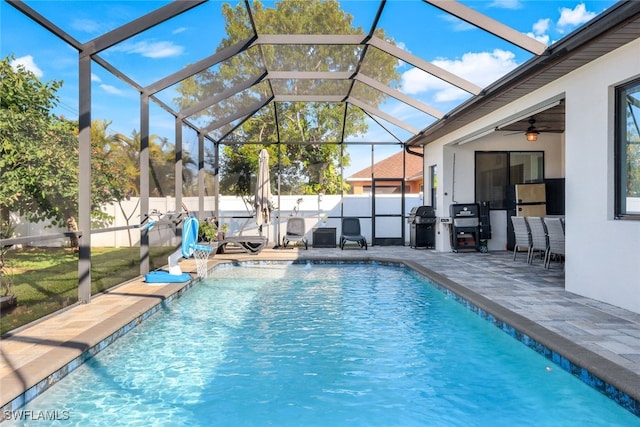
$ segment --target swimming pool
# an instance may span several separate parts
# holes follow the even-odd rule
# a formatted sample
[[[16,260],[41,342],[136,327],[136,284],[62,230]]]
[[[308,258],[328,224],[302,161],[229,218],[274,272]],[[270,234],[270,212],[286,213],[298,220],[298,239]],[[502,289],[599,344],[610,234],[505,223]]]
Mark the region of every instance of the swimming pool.
[[[364,264],[263,264],[216,268],[208,280],[197,285],[122,338],[24,408],[32,414],[59,412],[60,424],[95,425],[331,425],[559,425],[640,425],[638,418],[484,320],[407,268]]]

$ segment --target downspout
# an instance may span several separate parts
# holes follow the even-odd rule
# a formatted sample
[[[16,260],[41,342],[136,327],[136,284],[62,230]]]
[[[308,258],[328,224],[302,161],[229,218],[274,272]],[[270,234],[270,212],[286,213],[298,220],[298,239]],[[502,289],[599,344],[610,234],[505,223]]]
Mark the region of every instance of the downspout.
[[[411,150],[410,146],[405,144],[405,152],[411,155],[417,156],[423,158],[424,158],[424,153],[421,153],[414,151]],[[424,161],[423,163],[423,185],[425,181],[426,183],[424,166]],[[424,204],[424,193],[423,191],[422,203]],[[423,187],[424,189],[424,184]]]

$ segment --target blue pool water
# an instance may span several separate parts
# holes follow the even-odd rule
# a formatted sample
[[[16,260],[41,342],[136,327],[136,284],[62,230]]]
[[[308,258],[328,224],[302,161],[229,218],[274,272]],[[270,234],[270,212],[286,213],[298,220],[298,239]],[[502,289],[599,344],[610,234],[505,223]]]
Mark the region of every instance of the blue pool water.
[[[253,264],[248,266],[217,268],[210,276],[92,359],[25,407],[32,417],[57,411],[60,425],[102,426],[197,425],[208,426],[523,426],[640,426],[640,419],[448,297],[416,273],[400,267],[357,264]]]

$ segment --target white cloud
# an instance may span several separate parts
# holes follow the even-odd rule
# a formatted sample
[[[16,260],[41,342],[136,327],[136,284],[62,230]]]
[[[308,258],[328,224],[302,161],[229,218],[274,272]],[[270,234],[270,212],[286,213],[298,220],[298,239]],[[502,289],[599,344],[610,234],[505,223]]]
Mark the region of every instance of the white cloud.
[[[180,27],[172,31],[172,34],[178,34],[187,31],[187,28],[185,27]]]
[[[400,90],[404,93],[411,95],[422,93],[431,90],[437,90],[440,86],[440,81],[434,77],[417,68],[413,68],[403,73],[402,73]]]
[[[459,32],[472,30],[476,28],[475,26],[464,21],[452,15],[446,14],[448,15],[441,15],[440,18],[450,24],[450,28],[454,31]]]
[[[466,53],[459,59],[438,58],[431,63],[473,83],[483,88],[498,79],[513,69],[518,65],[515,60],[515,55],[511,52],[498,49],[490,52]],[[445,102],[467,98],[468,93],[418,69],[414,68],[402,74],[401,90],[410,95],[428,92],[433,92],[433,99],[438,102]]]
[[[16,70],[18,66],[21,66],[28,71],[32,72],[36,77],[41,78],[44,74],[42,70],[36,65],[34,60],[31,55],[27,55],[22,57],[14,59],[11,63],[12,69]]]
[[[91,81],[96,82],[100,82],[102,81],[100,77],[94,73],[91,73]]]
[[[557,23],[558,32],[562,33],[573,28],[585,23],[595,17],[597,13],[587,11],[584,3],[582,3],[577,5],[574,9],[564,8],[564,7],[560,9],[560,17]]]
[[[111,85],[105,84],[101,84],[100,87],[101,88],[106,92],[110,94],[117,95],[124,95],[124,92],[117,88]]]
[[[401,91],[409,95],[413,95],[430,92],[432,93],[432,97],[435,102],[447,102],[452,100],[456,100],[464,98],[465,92],[417,68],[414,68],[402,74],[402,82]]]
[[[131,44],[126,44],[114,46],[111,50],[114,51],[119,51],[131,54],[139,54],[145,57],[154,58],[164,58],[173,56],[177,56],[183,53],[184,48],[167,41],[153,42],[142,41]]]
[[[455,101],[461,101],[468,97],[468,93],[463,90],[456,87],[448,87],[444,89],[437,92],[433,100],[438,103],[445,103]]]
[[[550,26],[551,20],[548,18],[538,20],[535,24],[534,22],[532,29],[534,34],[537,36],[543,35],[548,32]]]
[[[525,34],[543,44],[548,46],[550,43],[550,38],[548,34],[544,34],[538,35],[530,32]]]
[[[452,60],[444,58],[440,58],[433,61],[433,64],[480,86],[483,87],[493,82],[516,67],[515,56],[512,52],[496,49],[491,52],[465,53],[461,59]]]
[[[540,19],[535,23],[533,24],[532,28],[532,32],[527,33],[528,36],[546,45],[550,44],[549,43],[550,37],[548,34],[549,29],[551,25],[551,21],[549,18]]]
[[[76,30],[91,34],[101,34],[101,25],[97,22],[93,20],[89,19],[74,19],[71,24],[71,27]]]
[[[490,5],[490,7],[493,7],[505,9],[510,9],[514,10],[519,9],[523,7],[521,2],[519,1],[521,0],[494,0]]]

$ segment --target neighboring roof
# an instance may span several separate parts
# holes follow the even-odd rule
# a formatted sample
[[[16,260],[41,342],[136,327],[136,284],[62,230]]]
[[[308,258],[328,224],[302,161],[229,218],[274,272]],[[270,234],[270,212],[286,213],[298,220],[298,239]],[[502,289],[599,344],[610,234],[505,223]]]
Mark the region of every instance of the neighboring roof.
[[[621,1],[610,8],[579,29],[547,48],[544,54],[533,58],[485,89],[482,93],[473,97],[407,141],[405,145],[412,146],[425,145],[485,116],[494,111],[564,76],[568,73],[640,37],[640,1]]]
[[[405,171],[406,181],[418,179],[422,179],[423,159],[421,156],[408,153],[401,151],[374,164],[373,167],[368,167],[357,172],[347,178],[347,181],[357,181],[370,180],[372,176],[372,169],[375,173],[375,178],[401,178],[403,174],[403,168],[402,163],[404,157],[406,169]],[[420,153],[423,150],[415,150]]]

